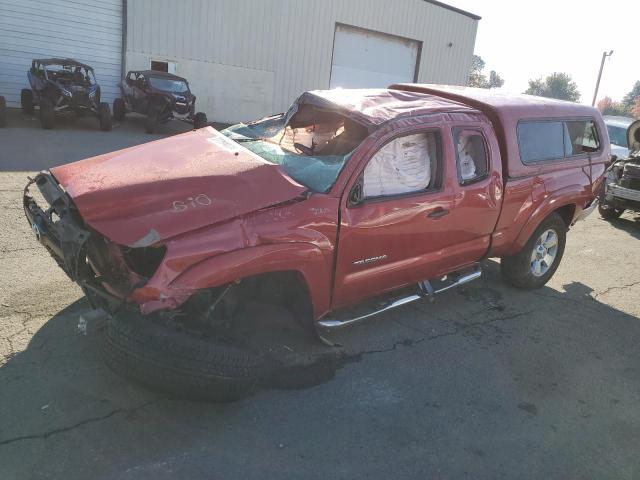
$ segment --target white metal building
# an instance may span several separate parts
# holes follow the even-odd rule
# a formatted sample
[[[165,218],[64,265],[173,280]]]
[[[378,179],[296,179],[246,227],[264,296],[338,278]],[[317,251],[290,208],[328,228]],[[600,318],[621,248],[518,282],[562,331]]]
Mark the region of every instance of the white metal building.
[[[285,110],[295,97],[305,90],[341,87],[383,87],[395,81],[462,84],[466,81],[473,50],[479,17],[432,0],[121,0],[0,0],[0,94],[5,95],[10,105],[17,106],[20,88],[26,84],[26,72],[32,58],[55,56],[72,57],[94,66],[105,99],[110,102],[116,92],[115,85],[123,70],[159,68],[185,76],[197,98],[197,109],[205,111],[210,119],[223,122],[248,120]]]
[[[33,58],[70,57],[92,66],[102,90],[102,97],[111,102],[118,91],[117,84],[121,76],[123,60],[123,0],[0,0],[0,95],[4,95],[9,106],[19,107],[20,89],[28,87],[27,74]]]

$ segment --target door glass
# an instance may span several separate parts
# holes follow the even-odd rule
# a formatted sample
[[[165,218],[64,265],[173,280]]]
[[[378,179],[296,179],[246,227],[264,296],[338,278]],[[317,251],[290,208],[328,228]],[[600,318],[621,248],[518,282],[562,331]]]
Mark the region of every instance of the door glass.
[[[456,144],[457,166],[459,182],[462,185],[468,184],[486,177],[488,170],[488,161],[484,137],[481,132],[474,130],[461,130],[457,129],[453,131]]]
[[[365,198],[370,198],[397,195],[423,191],[434,187],[436,170],[441,161],[439,157],[438,138],[436,132],[430,132],[399,137],[386,144],[372,157],[364,171],[363,180],[363,192]]]

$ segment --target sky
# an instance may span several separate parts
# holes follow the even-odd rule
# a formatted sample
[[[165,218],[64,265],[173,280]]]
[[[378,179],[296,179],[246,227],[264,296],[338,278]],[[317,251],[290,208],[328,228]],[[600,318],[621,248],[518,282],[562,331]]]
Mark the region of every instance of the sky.
[[[579,87],[582,103],[591,104],[603,51],[615,50],[613,55],[606,61],[597,99],[607,96],[620,101],[640,78],[640,56],[638,47],[640,36],[640,0],[609,0],[605,1],[573,0],[445,0],[445,3],[482,16],[479,22],[475,51],[486,63],[484,74],[488,75],[490,70],[496,70],[505,81],[504,90],[522,92],[528,87],[528,80],[556,72],[564,72],[570,74]]]

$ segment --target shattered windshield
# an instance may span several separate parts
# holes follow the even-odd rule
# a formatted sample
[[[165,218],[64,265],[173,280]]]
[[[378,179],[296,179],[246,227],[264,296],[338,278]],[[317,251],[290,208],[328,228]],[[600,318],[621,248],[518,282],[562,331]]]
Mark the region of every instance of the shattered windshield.
[[[355,149],[368,134],[366,128],[338,114],[325,112],[320,114],[302,109],[288,120],[285,114],[246,124],[237,124],[226,129],[221,132],[269,162],[280,165],[290,177],[315,192],[327,192],[335,182],[339,174]]]
[[[151,86],[159,90],[165,91],[171,93],[185,93],[188,89],[187,84],[182,80],[178,80],[149,76],[148,79]]]

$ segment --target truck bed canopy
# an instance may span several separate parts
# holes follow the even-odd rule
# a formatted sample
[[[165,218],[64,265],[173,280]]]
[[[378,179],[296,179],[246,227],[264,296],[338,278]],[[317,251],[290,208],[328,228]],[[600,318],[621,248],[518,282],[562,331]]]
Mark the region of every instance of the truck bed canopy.
[[[492,122],[496,131],[502,157],[506,167],[509,167],[507,159],[520,159],[519,147],[517,140],[517,124],[521,120],[560,118],[598,118],[598,112],[595,108],[577,103],[523,94],[515,94],[500,92],[494,90],[470,87],[427,84],[393,84],[388,89],[406,92],[423,93],[435,95],[470,106],[484,113]],[[508,170],[510,174],[516,173]]]

